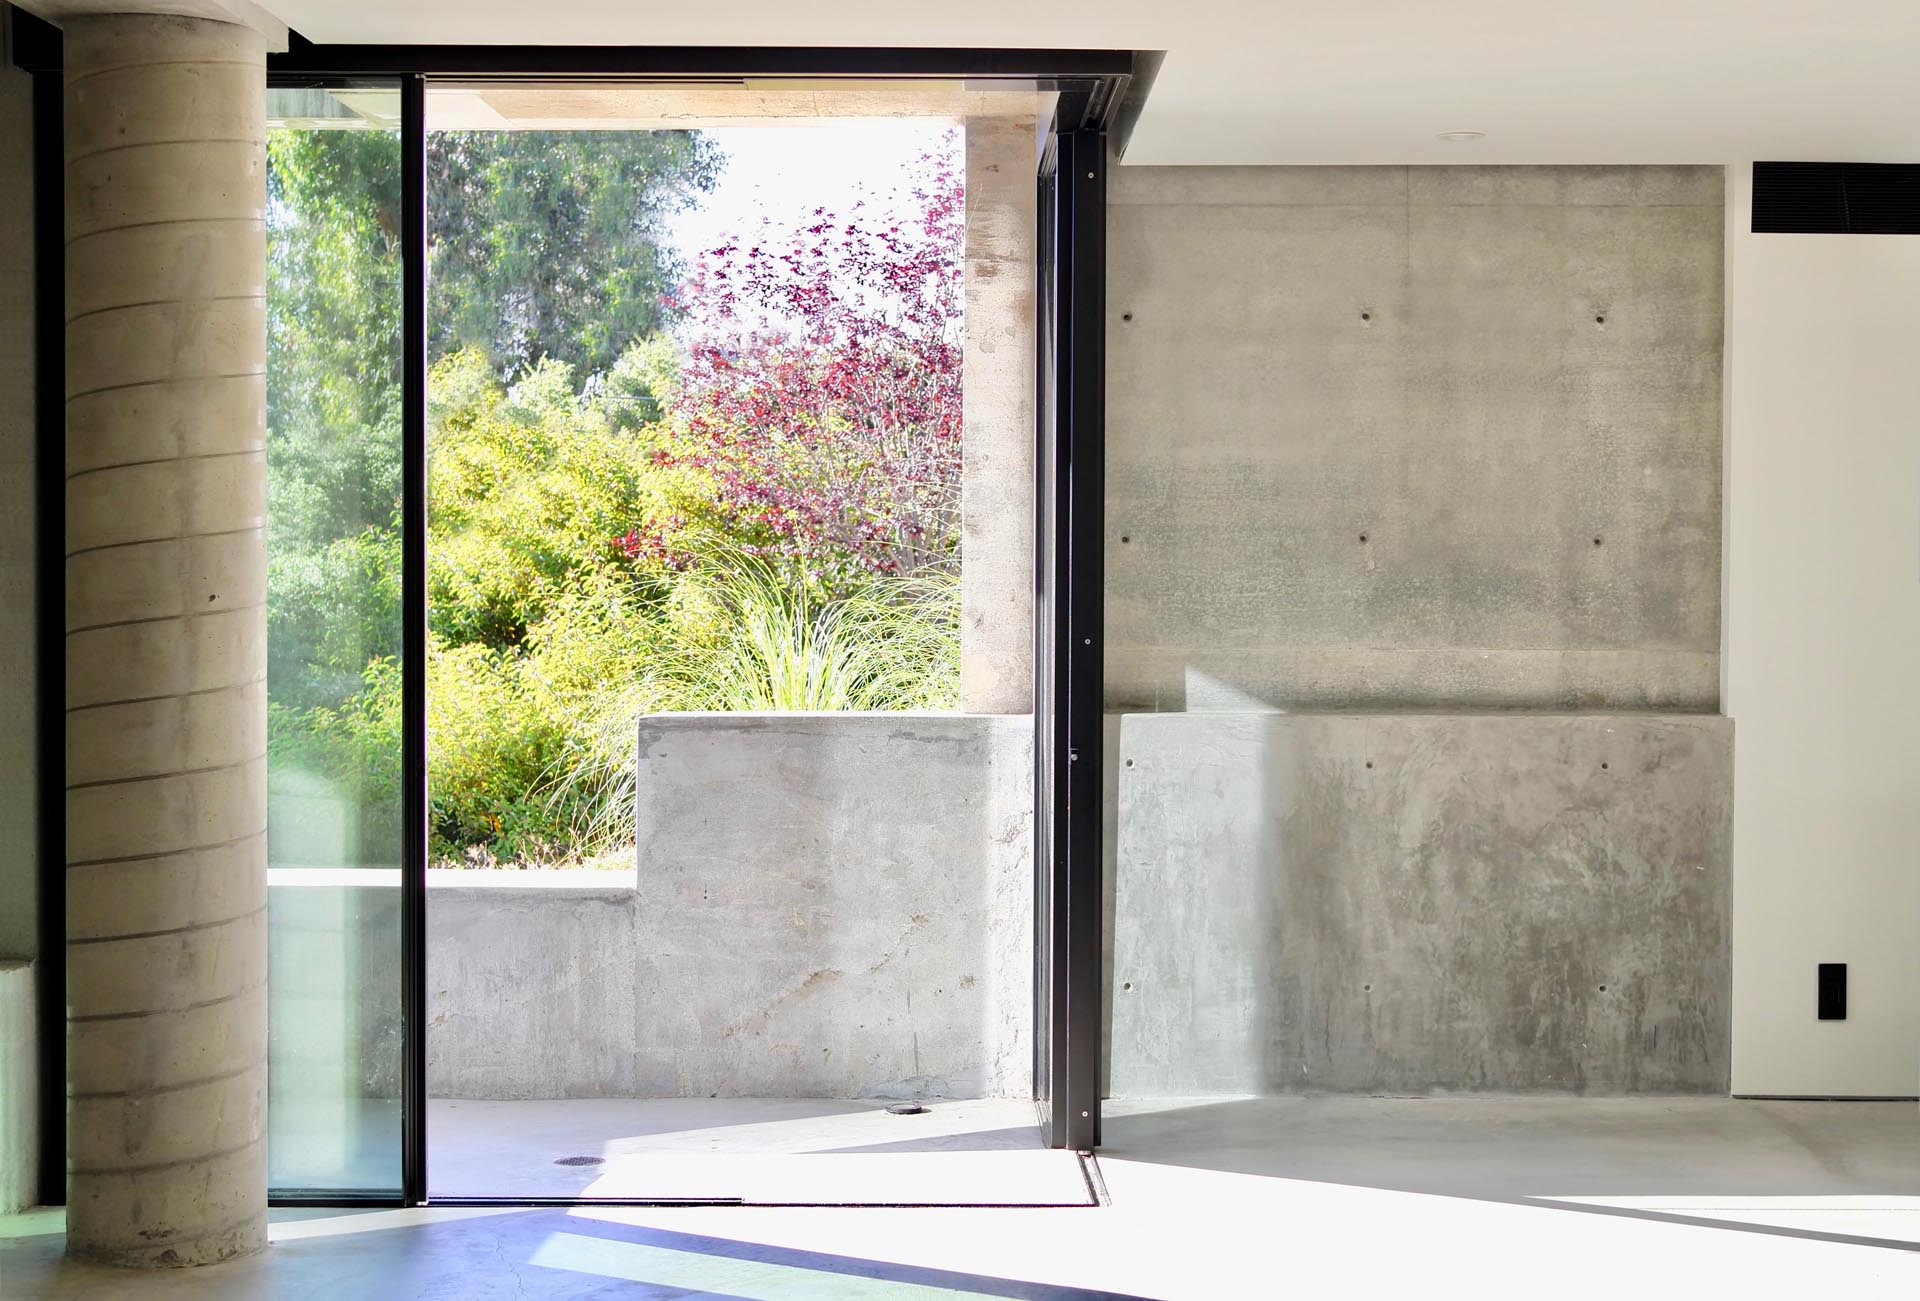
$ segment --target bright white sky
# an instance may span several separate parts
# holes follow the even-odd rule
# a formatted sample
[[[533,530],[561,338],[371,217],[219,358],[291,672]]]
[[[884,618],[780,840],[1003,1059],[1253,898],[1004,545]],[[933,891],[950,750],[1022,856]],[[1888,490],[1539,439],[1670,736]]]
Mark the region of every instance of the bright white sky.
[[[876,119],[821,126],[764,126],[703,129],[726,153],[727,162],[714,191],[703,197],[699,208],[670,217],[666,237],[690,266],[702,251],[722,243],[729,234],[753,232],[764,217],[776,230],[796,225],[820,206],[843,216],[864,193],[870,204],[882,198],[949,127],[922,119]]]

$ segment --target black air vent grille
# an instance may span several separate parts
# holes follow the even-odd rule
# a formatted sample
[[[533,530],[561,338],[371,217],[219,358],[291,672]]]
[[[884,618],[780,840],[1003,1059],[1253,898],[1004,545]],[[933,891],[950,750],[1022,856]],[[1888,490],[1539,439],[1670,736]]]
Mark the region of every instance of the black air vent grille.
[[[1920,234],[1920,164],[1756,162],[1753,168],[1752,232],[1758,233]]]

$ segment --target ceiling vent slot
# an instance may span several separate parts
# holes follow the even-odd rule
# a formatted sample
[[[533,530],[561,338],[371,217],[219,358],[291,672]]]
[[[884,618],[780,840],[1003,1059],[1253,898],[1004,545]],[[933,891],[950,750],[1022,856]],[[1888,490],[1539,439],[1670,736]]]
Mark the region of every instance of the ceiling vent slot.
[[[1920,164],[1757,162],[1753,166],[1752,232],[1758,233],[1920,234]]]

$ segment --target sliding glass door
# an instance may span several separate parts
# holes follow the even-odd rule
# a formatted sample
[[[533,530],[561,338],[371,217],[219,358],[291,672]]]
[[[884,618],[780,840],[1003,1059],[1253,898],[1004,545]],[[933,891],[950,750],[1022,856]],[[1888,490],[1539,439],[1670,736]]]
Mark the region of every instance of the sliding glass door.
[[[1058,104],[1076,129],[1116,93],[1111,69],[1080,79],[752,80],[526,80],[407,72],[407,51],[356,52],[347,67],[401,70],[362,78],[312,47],[276,60],[269,106],[270,1185],[281,1201],[426,1200],[429,1128],[468,1143],[470,1179],[436,1149],[434,1197],[496,1197],[493,1110],[530,1101],[670,1103],[660,1114],[730,1098],[799,1105],[816,1152],[834,1125],[888,1125],[886,1101],[1015,1105],[1025,1144],[1085,1150],[1098,1143],[1100,998],[1100,416],[1105,134],[1045,127]],[[752,1127],[709,1117],[619,1149],[599,1134],[526,1130],[530,1196],[673,1197],[650,1153]],[[701,226],[726,147],[763,185],[807,147],[850,175],[904,141],[923,156],[887,169],[878,199],[851,182],[787,215],[788,232]],[[1015,690],[983,705],[963,597],[961,537],[975,584],[1000,540],[977,525],[996,500],[1016,539],[1008,601],[1033,574],[1036,640],[996,662]],[[967,466],[1018,465],[1015,480],[962,484],[980,403],[1003,403],[998,443]],[[1035,219],[1032,169],[1043,156],[1036,243],[1005,237]],[[639,1182],[602,1167],[621,1155],[650,1156]],[[1038,336],[1038,377],[1004,367]],[[744,803],[778,827],[726,816]]]
[[[402,815],[402,265],[400,87],[374,81],[275,87],[268,92],[269,866],[270,971],[269,1182],[277,1196],[398,1198],[401,1192],[403,1036]]]

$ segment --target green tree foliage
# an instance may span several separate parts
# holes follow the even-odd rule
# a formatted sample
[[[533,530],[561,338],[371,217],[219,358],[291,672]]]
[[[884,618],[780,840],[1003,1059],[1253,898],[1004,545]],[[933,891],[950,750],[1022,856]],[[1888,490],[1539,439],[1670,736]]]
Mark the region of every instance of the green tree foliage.
[[[273,130],[268,143],[269,682],[276,771],[300,776],[301,799],[323,788],[360,819],[345,843],[390,844],[397,835],[398,673],[400,642],[401,324],[400,145],[392,131]],[[711,146],[692,133],[625,133],[594,138],[509,135],[435,137],[431,262],[440,340],[472,336],[496,375],[549,353],[560,368],[529,377],[527,392],[556,384],[572,398],[566,366],[608,371],[594,380],[614,423],[631,432],[656,418],[663,360],[658,346],[621,368],[598,334],[573,332],[585,322],[634,331],[659,323],[658,301],[676,270],[651,239],[661,217],[711,186],[718,160]],[[514,550],[513,577],[529,590],[488,610],[478,644],[498,649],[525,634],[531,575],[550,581],[564,568],[533,543]],[[477,527],[448,540],[475,554]],[[466,375],[463,381],[487,389],[493,377]],[[496,523],[515,503],[492,501]]]
[[[399,630],[399,552],[394,518],[400,489],[399,158],[397,137],[372,131],[275,131],[268,143],[268,404],[269,678],[276,703],[296,709],[336,705],[358,691],[368,662],[397,654]]]
[[[951,708],[959,676],[956,578],[869,576],[829,595],[816,590],[790,561],[760,556],[731,539],[709,475],[658,456],[673,431],[660,423],[632,423],[634,403],[654,401],[654,383],[574,387],[566,367],[545,362],[509,388],[492,381],[480,356],[457,352],[433,370],[429,502],[429,724],[434,852],[442,861],[553,861],[627,842],[631,831],[632,724],[637,715],[661,710]],[[699,563],[683,567],[618,545],[616,524],[635,518],[673,518],[684,536],[700,536]],[[613,369],[631,377],[660,372],[672,345],[653,339],[632,349]]]
[[[431,139],[431,355],[428,422],[429,642],[427,659],[431,853],[437,863],[567,862],[632,844],[633,719],[640,713],[674,709],[953,707],[958,675],[957,579],[951,574],[856,574],[830,587],[764,546],[724,498],[717,470],[681,454],[691,433],[682,381],[688,366],[661,299],[677,269],[657,241],[662,217],[712,185],[718,156],[694,133],[546,134],[454,133]],[[276,130],[269,141],[269,743],[275,776],[276,855],[283,861],[388,862],[400,844],[400,342],[399,146],[391,132]],[[677,540],[673,548],[637,546],[641,527]],[[321,825],[343,808],[354,825]]]
[[[632,341],[653,334],[667,322],[662,297],[679,272],[660,237],[663,219],[713,187],[721,157],[709,140],[695,132],[439,132],[429,138],[430,352],[437,357],[464,348],[478,349],[501,375],[514,375],[545,359],[565,363],[583,377],[606,370]]]

